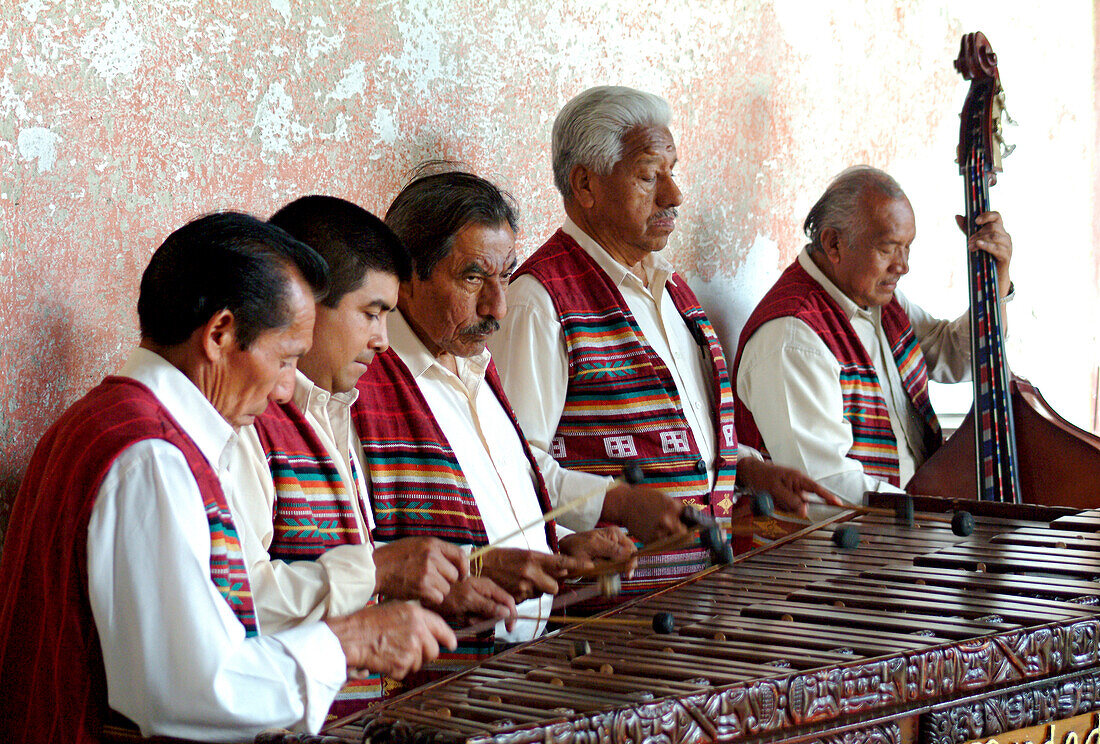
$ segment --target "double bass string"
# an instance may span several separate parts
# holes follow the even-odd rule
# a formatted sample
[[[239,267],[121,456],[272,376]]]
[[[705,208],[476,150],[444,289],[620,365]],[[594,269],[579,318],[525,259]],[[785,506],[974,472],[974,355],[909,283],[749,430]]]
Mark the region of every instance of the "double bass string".
[[[1000,296],[995,259],[989,254],[980,252],[985,276],[984,287],[992,366],[990,373],[995,404],[993,408],[996,425],[993,430],[996,458],[994,462],[996,469],[996,500],[1018,502],[1019,489],[1017,472],[1013,415],[1009,387],[1009,371],[1005,353],[1003,327],[1000,308]],[[980,160],[977,165],[979,208],[981,212],[989,211],[989,184]]]
[[[971,276],[972,337],[971,344],[977,368],[975,379],[975,431],[979,492],[979,497],[986,500],[1017,501],[1018,487],[1014,433],[1008,383],[1008,370],[1005,357],[995,259],[983,251],[970,253]],[[975,217],[989,209],[988,183],[977,147],[971,147],[967,161],[967,215],[968,235],[976,231]]]
[[[972,362],[976,368],[973,382],[974,396],[976,473],[980,499],[992,499],[992,473],[988,467],[993,461],[992,442],[988,434],[992,424],[989,418],[991,407],[987,399],[989,387],[985,319],[985,309],[981,287],[982,279],[981,262],[974,253],[968,253],[968,264],[971,269],[968,273],[971,313],[971,342]],[[966,161],[965,178],[966,192],[965,196],[967,231],[969,236],[975,229],[975,213],[977,182],[977,157],[975,149],[971,147]]]

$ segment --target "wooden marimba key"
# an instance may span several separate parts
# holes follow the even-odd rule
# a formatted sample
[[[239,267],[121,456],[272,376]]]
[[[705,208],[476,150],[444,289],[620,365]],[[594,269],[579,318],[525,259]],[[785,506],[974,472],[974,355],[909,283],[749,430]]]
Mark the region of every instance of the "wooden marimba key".
[[[868,740],[899,743],[916,734],[930,744],[965,741],[945,731],[936,706],[950,706],[951,698],[1000,695],[1006,686],[1062,685],[1058,689],[1100,690],[1100,533],[1060,527],[1085,524],[1091,515],[1047,521],[1014,517],[1013,505],[995,505],[976,515],[973,535],[955,536],[948,524],[924,520],[911,527],[879,514],[848,515],[863,535],[858,550],[841,550],[830,540],[830,528],[811,531],[739,557],[735,562],[602,615],[639,621],[615,627],[581,621],[431,686],[405,693],[327,731],[337,741],[425,741],[442,742],[641,741],[653,738],[680,741],[804,738],[866,729]],[[1100,708],[1100,694],[1059,695],[1063,708]],[[659,611],[675,616],[675,631],[665,636],[646,626]],[[1006,703],[1004,719],[1039,714],[1047,707]]]

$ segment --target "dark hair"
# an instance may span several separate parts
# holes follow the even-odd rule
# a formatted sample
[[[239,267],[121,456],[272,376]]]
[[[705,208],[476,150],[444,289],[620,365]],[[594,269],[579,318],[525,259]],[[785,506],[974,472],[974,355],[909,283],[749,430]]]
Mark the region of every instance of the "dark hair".
[[[406,247],[412,258],[414,270],[421,280],[427,280],[439,261],[449,254],[455,237],[462,229],[471,224],[494,227],[507,223],[514,233],[518,230],[517,208],[511,195],[481,177],[457,169],[444,172],[415,176],[399,193],[387,211],[385,221]]]
[[[162,346],[173,346],[183,342],[218,312],[226,309],[233,313],[236,326],[236,343],[245,350],[262,331],[287,325],[292,320],[286,298],[290,271],[296,268],[318,297],[327,289],[328,270],[326,263],[315,251],[278,228],[243,213],[223,212],[199,217],[173,232],[154,253],[142,276],[138,305],[138,312],[142,336]]]
[[[326,307],[335,308],[346,294],[358,288],[369,270],[395,275],[401,281],[406,281],[411,277],[412,263],[409,254],[400,241],[381,219],[351,202],[331,196],[312,195],[299,198],[283,207],[270,218],[269,222],[283,229],[318,252],[328,262],[330,273],[329,290],[323,302]]]

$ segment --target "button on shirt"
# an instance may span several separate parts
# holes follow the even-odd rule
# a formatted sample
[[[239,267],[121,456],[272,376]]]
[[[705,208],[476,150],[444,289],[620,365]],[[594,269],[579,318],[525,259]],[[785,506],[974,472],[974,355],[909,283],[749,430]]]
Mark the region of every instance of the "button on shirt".
[[[801,320],[785,316],[762,324],[745,346],[736,381],[738,395],[752,413],[772,459],[778,464],[798,468],[849,500],[861,501],[866,491],[900,491],[888,483],[866,475],[860,462],[846,456],[853,444],[851,426],[844,417],[839,363],[815,331]],[[798,257],[799,263],[841,307],[875,366],[898,447],[900,482],[904,485],[929,454],[923,448],[921,420],[906,393],[881,324],[881,308],[861,309],[826,277],[805,250]],[[953,321],[937,320],[896,291],[895,295],[908,318],[924,355],[930,380],[948,383],[970,378],[969,313]]]
[[[541,519],[542,512],[535,489],[533,472],[511,420],[484,378],[491,358],[488,350],[470,358],[456,358],[458,376],[438,362],[413,332],[400,312],[392,312],[389,319],[389,336],[391,347],[409,369],[453,451],[468,483],[482,518],[489,542],[494,544],[521,527]],[[542,618],[538,620],[519,620],[511,633],[506,632],[502,623],[497,626],[497,639],[508,642],[528,641],[543,632],[552,597],[544,595],[518,604],[519,615]],[[550,553],[543,525],[539,524],[502,542],[499,546]]]
[[[293,401],[320,440],[344,484],[351,484],[351,500],[362,543],[335,546],[316,559],[289,562],[271,559],[269,551],[274,535],[272,518],[276,497],[274,483],[264,450],[253,425],[240,429],[237,453],[243,463],[230,477],[222,479],[223,489],[237,519],[239,534],[249,572],[257,614],[264,628],[270,631],[292,627],[303,621],[350,614],[365,606],[374,592],[375,574],[369,531],[373,524],[362,462],[362,449],[351,422],[351,406],[358,397],[358,390],[332,394],[317,385],[297,370]]]
[[[568,383],[568,355],[561,324],[548,292],[534,277],[523,275],[511,282],[507,295],[508,312],[502,323],[502,329],[489,343],[508,396],[547,482],[557,484],[549,490],[556,506],[570,496],[596,489],[606,491],[612,479],[562,468],[549,452],[564,407]],[[644,281],[610,255],[566,216],[562,230],[575,240],[609,277],[623,297],[645,340],[668,368],[681,398],[683,412],[703,459],[712,488],[715,476],[713,465],[716,449],[714,425],[713,373],[708,353],[697,343],[664,286],[672,280],[673,267],[657,253],[650,253],[639,263],[648,281]],[[595,527],[604,503],[598,496],[559,520],[563,525],[578,531]]]
[[[201,494],[182,451],[162,440],[150,439],[131,445],[116,458],[99,488],[88,526],[88,574],[89,598],[103,654],[111,707],[136,722],[144,735],[157,734],[188,739],[235,740],[250,738],[261,728],[280,726],[317,731],[345,677],[345,659],[336,636],[323,623],[308,623],[290,631],[250,638],[212,582],[209,571],[211,537]],[[120,374],[145,384],[189,435],[222,478],[234,467],[235,432],[190,380],[159,355],[136,348]]]

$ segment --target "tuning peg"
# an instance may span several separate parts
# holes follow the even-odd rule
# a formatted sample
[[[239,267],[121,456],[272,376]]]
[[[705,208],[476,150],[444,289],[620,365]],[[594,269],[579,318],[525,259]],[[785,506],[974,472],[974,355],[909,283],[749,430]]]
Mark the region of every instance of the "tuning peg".
[[[1006,144],[1003,146],[1001,158],[1006,158],[1013,153],[1016,148],[1016,145],[1008,145]]]
[[[1005,123],[1012,126],[1017,126],[1018,122],[1007,112],[1006,101],[1004,92],[1002,91],[997,96],[997,102],[1000,113]]]

